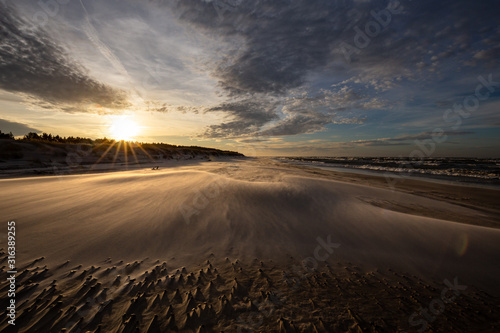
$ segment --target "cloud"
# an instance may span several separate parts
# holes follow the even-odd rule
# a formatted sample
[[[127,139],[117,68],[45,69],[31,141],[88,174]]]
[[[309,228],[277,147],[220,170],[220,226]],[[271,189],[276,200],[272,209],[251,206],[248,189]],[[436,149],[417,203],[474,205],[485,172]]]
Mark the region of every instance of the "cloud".
[[[15,9],[0,3],[0,10],[2,14],[0,18],[0,29],[2,36],[0,43],[0,88],[10,92],[21,93],[32,98],[32,101],[41,101],[47,106],[67,112],[85,111],[84,105],[91,103],[99,103],[103,108],[116,109],[126,108],[129,104],[125,92],[115,89],[88,76],[83,68],[72,61],[61,47],[45,31],[31,26],[19,16]]]
[[[355,42],[359,31],[366,35],[367,22],[378,22],[373,13],[383,12],[396,3],[385,0],[363,1],[295,0],[272,0],[250,1],[228,0],[178,0],[169,4],[180,20],[217,42],[224,41],[213,61],[212,75],[217,78],[222,91],[232,98],[253,95],[268,95],[283,99],[284,109],[273,111],[280,119],[271,130],[266,122],[246,119],[243,108],[237,112],[227,109],[227,113],[237,117],[234,121],[211,127],[205,134],[211,136],[259,134],[255,127],[262,126],[261,133],[297,134],[320,130],[328,123],[333,109],[338,112],[358,110],[383,109],[389,104],[378,94],[392,91],[401,85],[416,85],[420,82],[443,83],[440,77],[444,75],[451,81],[450,72],[471,61],[496,61],[498,57],[496,32],[498,28],[495,16],[488,8],[497,6],[493,0],[478,4],[466,1],[436,3],[432,1],[399,2],[399,13],[393,13],[387,25],[363,47]],[[326,81],[344,78],[343,84],[336,87],[348,89],[342,93],[323,93],[315,80]],[[347,60],[341,46],[346,43],[358,49]],[[306,97],[291,101],[286,98],[296,90],[306,90]],[[356,85],[364,90],[364,94],[352,89]],[[367,117],[357,115],[351,119],[362,119]],[[256,113],[252,104],[249,113]],[[406,90],[414,95],[416,90]]]
[[[315,113],[311,113],[309,114],[303,114],[293,115],[289,117],[282,120],[274,126],[272,128],[264,130],[258,133],[261,136],[279,136],[292,135],[315,132],[323,130],[324,126],[332,122],[332,116],[327,114]]]
[[[42,131],[39,130],[31,127],[29,125],[17,122],[9,121],[4,119],[0,119],[0,130],[2,130],[2,132],[7,133],[12,132],[14,136],[21,136],[31,132],[41,133]]]
[[[344,142],[343,144],[349,146],[382,146],[403,145],[407,145],[416,140],[422,141],[425,140],[429,140],[436,136],[431,132],[422,132],[417,134],[412,134],[402,135],[391,138],[385,138],[366,140],[360,140],[348,142]],[[474,132],[468,131],[445,131],[439,136],[443,138],[447,136],[462,136],[467,135],[474,134]]]
[[[168,103],[152,100],[150,101],[144,101],[144,105],[145,104],[148,111],[160,112],[162,113],[177,112],[185,114],[188,113],[198,114],[201,112],[207,111],[207,107],[203,106],[197,106],[177,105],[173,105]]]
[[[175,9],[181,19],[205,31],[207,35],[214,34],[231,41],[236,41],[234,49],[223,56],[217,63],[213,75],[219,79],[220,86],[230,94],[262,93],[285,94],[288,90],[304,85],[308,72],[327,66],[333,59],[332,53],[337,47],[337,41],[350,21],[349,16],[344,15],[347,10],[352,9],[352,3],[340,8],[337,1],[310,0],[304,1],[269,0],[259,1],[241,1],[225,11],[218,10],[218,4],[230,2],[222,0],[211,1],[189,0],[176,1]],[[358,4],[362,7],[368,8],[367,4]]]
[[[317,132],[324,130],[327,124],[359,124],[365,121],[366,117],[339,115],[345,111],[377,109],[388,105],[382,99],[357,92],[353,89],[344,86],[328,90],[323,89],[315,95],[309,95],[306,91],[296,92],[289,97],[273,98],[263,94],[257,94],[250,98],[225,103],[205,110],[205,112],[223,112],[230,117],[232,121],[210,126],[201,136],[219,138],[226,136],[231,138],[244,137],[256,137],[283,136]]]
[[[363,124],[366,122],[367,118],[365,117],[361,118],[359,117],[355,117],[353,118],[344,118],[336,119],[331,123],[338,124]]]
[[[465,65],[484,66],[497,63],[500,32],[494,11],[497,2],[486,0],[480,4],[470,2],[400,1],[401,13],[392,15],[389,23],[365,47],[361,47],[347,60],[340,47],[344,43],[356,46],[356,31],[365,31],[368,22],[376,22],[372,12],[386,11],[390,0],[258,0],[164,0],[144,2],[85,2],[90,14],[85,16],[79,2],[67,4],[57,17],[72,28],[58,34],[58,39],[68,44],[59,44],[41,30],[30,30],[12,9],[2,10],[1,26],[9,38],[0,42],[0,88],[25,94],[40,108],[50,109],[56,107],[63,112],[77,112],[87,103],[101,104],[97,107],[85,108],[89,112],[111,112],[104,109],[126,105],[127,97],[137,105],[128,109],[163,112],[197,113],[204,122],[222,119],[220,123],[211,125],[202,130],[201,137],[218,139],[259,140],[268,136],[283,136],[317,132],[333,128],[332,124],[364,124],[373,121],[397,128],[401,119],[411,118],[411,126],[420,128],[418,122],[435,110],[435,104],[454,100],[459,92],[474,89],[469,84],[483,68],[470,68]],[[62,45],[95,74],[127,90],[128,95],[92,78],[63,52]],[[132,94],[139,85],[144,103]],[[394,144],[405,141],[376,141]],[[32,3],[25,1],[25,8],[33,7]]]
[[[277,119],[276,109],[278,105],[278,101],[264,96],[254,96],[254,97],[241,100],[229,101],[207,109],[205,112],[222,112],[231,120],[217,125],[210,125],[201,136],[213,138],[233,138],[245,136],[254,136],[264,124]]]

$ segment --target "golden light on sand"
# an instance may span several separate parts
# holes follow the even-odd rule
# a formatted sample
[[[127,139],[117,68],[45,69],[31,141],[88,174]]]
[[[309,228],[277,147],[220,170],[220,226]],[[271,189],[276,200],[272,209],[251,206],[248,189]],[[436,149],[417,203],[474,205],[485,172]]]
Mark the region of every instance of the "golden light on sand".
[[[128,116],[118,116],[114,118],[110,127],[110,133],[113,139],[118,140],[123,140],[128,141],[133,139],[139,132],[139,125]]]

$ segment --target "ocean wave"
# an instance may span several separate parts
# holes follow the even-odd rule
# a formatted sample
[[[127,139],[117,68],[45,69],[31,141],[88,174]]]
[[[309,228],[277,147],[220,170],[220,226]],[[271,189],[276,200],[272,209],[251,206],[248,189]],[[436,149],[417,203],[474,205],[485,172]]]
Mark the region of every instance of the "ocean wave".
[[[400,174],[437,176],[491,180],[500,180],[500,159],[454,158],[431,158],[420,160],[414,160],[407,158],[379,157],[279,157],[281,161],[298,163],[331,167],[357,169],[378,172],[388,172]]]

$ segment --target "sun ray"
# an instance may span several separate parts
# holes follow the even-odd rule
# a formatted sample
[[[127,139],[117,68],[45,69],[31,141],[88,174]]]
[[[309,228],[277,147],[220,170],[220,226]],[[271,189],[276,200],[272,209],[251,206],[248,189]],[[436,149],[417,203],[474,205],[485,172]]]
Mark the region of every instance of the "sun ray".
[[[112,163],[114,168],[116,160],[120,151],[121,146],[123,141],[119,141],[116,150],[115,154],[113,158],[113,162]]]
[[[144,149],[140,143],[139,142],[138,146],[148,157],[150,160],[154,162],[155,161],[153,157]]]
[[[125,164],[127,171],[128,169],[128,146],[129,142],[127,141],[123,141],[123,147],[125,160]]]
[[[113,146],[118,143],[116,141],[112,143],[101,156],[92,166],[91,169],[95,169],[94,168],[107,154],[113,147]],[[104,142],[102,143],[93,149],[95,149],[103,145],[104,143]]]
[[[129,142],[130,149],[136,163],[136,164],[140,164],[137,157],[133,147],[133,143],[131,143]]]

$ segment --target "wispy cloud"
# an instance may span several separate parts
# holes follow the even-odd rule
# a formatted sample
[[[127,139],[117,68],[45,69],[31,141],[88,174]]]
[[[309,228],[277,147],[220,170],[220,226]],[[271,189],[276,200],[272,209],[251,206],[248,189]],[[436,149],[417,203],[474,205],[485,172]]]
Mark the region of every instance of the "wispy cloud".
[[[414,134],[402,135],[390,138],[384,138],[365,140],[359,140],[348,142],[343,142],[344,145],[351,146],[381,146],[402,145],[406,145],[413,144],[417,140],[421,141],[426,140],[432,140],[435,134],[431,132],[420,132],[422,133]],[[445,131],[439,134],[441,137],[450,136],[462,136],[474,134],[474,132],[468,131]]]
[[[85,69],[68,57],[61,46],[54,41],[47,32],[39,28],[28,29],[29,25],[19,16],[14,7],[0,3],[0,10],[2,14],[0,18],[0,28],[3,36],[0,42],[0,88],[10,92],[21,93],[27,96],[41,101],[45,107],[50,107],[68,112],[85,111],[85,105],[92,103],[97,103],[106,108],[113,109],[120,109],[129,105],[126,93],[98,81],[87,75]]]

